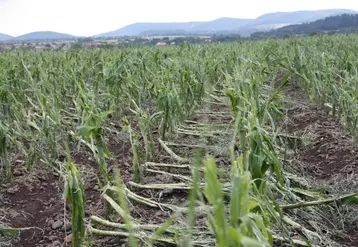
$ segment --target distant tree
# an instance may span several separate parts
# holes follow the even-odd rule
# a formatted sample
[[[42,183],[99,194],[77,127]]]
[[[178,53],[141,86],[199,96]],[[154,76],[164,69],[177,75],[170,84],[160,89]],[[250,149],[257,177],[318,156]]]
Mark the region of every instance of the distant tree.
[[[94,41],[94,38],[88,37],[84,37],[86,38],[78,38],[78,42],[81,43],[90,42]]]

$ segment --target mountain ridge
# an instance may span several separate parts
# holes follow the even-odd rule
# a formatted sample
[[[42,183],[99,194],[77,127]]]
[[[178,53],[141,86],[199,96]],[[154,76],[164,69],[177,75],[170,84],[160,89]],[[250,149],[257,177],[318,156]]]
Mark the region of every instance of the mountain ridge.
[[[293,25],[286,26],[282,28],[280,28],[267,32],[261,32],[253,33],[251,37],[268,37],[277,36],[277,37],[289,35],[303,35],[320,33],[329,32],[340,32],[342,33],[347,32],[358,31],[358,14],[342,14],[342,15],[326,17],[327,18],[317,20],[313,22]]]
[[[256,31],[260,31],[267,30],[280,26],[298,24],[310,21],[313,21],[336,15],[348,13],[358,13],[357,11],[346,9],[327,9],[325,10],[283,12],[268,13],[260,16],[255,19],[234,18],[224,17],[209,21],[197,22],[162,22],[158,23],[152,22],[145,22],[135,23],[128,25],[116,30],[96,35],[93,37],[109,37],[132,36],[151,35],[160,33],[165,35],[165,31],[170,32],[177,30],[187,34],[204,34],[220,32],[226,32],[230,31],[233,33],[238,33],[244,35],[248,35]],[[194,23],[194,25],[189,28],[185,27]]]
[[[224,17],[209,21],[170,22],[142,22],[130,24],[116,30],[91,36],[89,37],[102,37],[107,38],[111,37],[132,36],[174,35],[178,34],[191,35],[231,34],[250,35],[256,32],[275,30],[281,27],[309,22],[311,22],[331,16],[335,16],[343,14],[358,14],[357,11],[346,9],[328,9],[324,10],[306,11],[280,12],[268,13],[260,16],[254,19]],[[14,41],[55,40],[80,38],[78,36],[50,31],[33,32],[16,37],[14,37],[4,34],[0,34],[0,41]]]
[[[76,36],[68,34],[50,31],[35,31],[37,32],[33,32],[29,33],[19,36],[13,38],[13,40],[17,40],[15,41],[22,40],[52,40],[67,39],[71,39],[76,38]]]
[[[13,38],[12,36],[6,34],[0,33],[0,41],[7,40]]]

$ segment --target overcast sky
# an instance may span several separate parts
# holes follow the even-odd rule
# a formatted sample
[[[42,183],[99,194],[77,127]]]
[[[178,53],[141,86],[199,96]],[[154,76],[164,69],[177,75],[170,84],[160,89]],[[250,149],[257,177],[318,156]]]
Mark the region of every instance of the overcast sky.
[[[244,0],[151,0],[0,0],[0,33],[16,36],[35,31],[53,31],[66,33],[75,35],[88,36],[118,29],[126,25],[137,22],[182,21],[206,21],[221,17],[251,18],[255,18],[265,13],[283,11],[310,10],[342,8],[358,10],[358,0]]]

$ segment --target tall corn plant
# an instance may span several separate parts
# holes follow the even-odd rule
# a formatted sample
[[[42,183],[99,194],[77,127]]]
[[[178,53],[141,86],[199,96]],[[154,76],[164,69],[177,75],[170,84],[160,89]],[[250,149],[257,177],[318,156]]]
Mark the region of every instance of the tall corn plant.
[[[111,154],[105,142],[103,135],[103,122],[109,113],[108,111],[103,113],[99,114],[92,113],[86,120],[85,125],[79,126],[77,129],[78,135],[85,138],[88,143],[89,141],[89,146],[92,151],[101,172],[104,180],[105,186],[111,184],[111,179],[107,169],[107,159]],[[111,212],[111,208],[109,204],[105,200],[105,211],[106,217],[110,217],[109,216]],[[110,190],[106,193],[110,194]]]
[[[235,133],[232,140],[231,149],[231,161],[233,166],[233,170],[250,171],[253,178],[259,188],[264,178],[267,170],[271,168],[274,171],[280,182],[282,182],[282,178],[280,164],[272,143],[264,127],[267,118],[272,119],[270,112],[271,105],[278,93],[283,88],[284,84],[271,94],[267,99],[263,99],[261,92],[260,74],[256,72],[256,66],[252,68],[251,63],[247,63],[246,73],[251,79],[248,84],[246,78],[243,82],[239,79],[233,80],[229,77],[228,83],[232,88],[226,89],[225,93],[228,97],[230,101],[232,114],[235,121]],[[239,140],[239,147],[242,161],[241,166],[238,166],[234,147],[238,138]],[[273,120],[270,124],[274,125]]]
[[[166,91],[168,92],[163,92],[163,94],[159,96],[158,101],[158,107],[159,111],[163,112],[160,127],[161,138],[162,140],[166,140],[167,138],[167,134],[172,132],[179,122],[183,115],[182,114],[182,109],[178,98],[178,94],[175,93],[175,91],[170,92]]]
[[[155,120],[162,114],[161,112],[155,113],[150,116],[148,110],[143,109],[138,106],[134,100],[132,100],[135,109],[131,110],[137,117],[139,124],[140,131],[143,138],[146,155],[146,160],[150,162],[153,158],[155,151],[154,139],[153,132],[153,128],[155,125]],[[132,130],[128,129],[131,134]],[[130,128],[129,124],[127,128]]]
[[[85,121],[84,125],[77,127],[78,135],[85,138],[90,144],[89,147],[90,147],[97,162],[99,166],[101,172],[106,183],[110,183],[110,177],[107,170],[107,166],[106,159],[110,156],[110,152],[104,140],[103,133],[103,123],[109,112],[104,112],[100,114],[95,114],[93,111]]]

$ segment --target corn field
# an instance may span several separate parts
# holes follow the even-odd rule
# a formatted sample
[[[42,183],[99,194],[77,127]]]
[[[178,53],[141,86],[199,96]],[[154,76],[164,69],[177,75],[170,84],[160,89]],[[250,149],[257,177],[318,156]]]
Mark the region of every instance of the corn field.
[[[19,50],[0,53],[0,157],[2,173],[1,183],[15,185],[19,160],[28,175],[40,171],[58,174],[59,190],[47,192],[62,195],[58,201],[65,208],[64,217],[70,217],[71,230],[61,235],[62,246],[113,246],[100,241],[115,239],[128,246],[344,246],[358,229],[358,212],[355,206],[358,202],[357,178],[353,175],[358,166],[353,166],[351,184],[345,190],[324,192],[324,181],[318,185],[310,175],[299,173],[293,161],[297,153],[309,147],[306,140],[310,136],[295,134],[288,126],[287,119],[294,104],[289,90],[298,90],[310,104],[314,104],[329,118],[341,125],[342,131],[353,138],[358,136],[358,35],[336,35],[330,36],[262,40],[228,44],[186,45],[166,47],[139,47],[36,52]],[[13,226],[11,219],[0,223],[0,246],[18,246],[7,237],[21,238],[23,232],[39,226],[31,225],[25,227]],[[100,192],[96,202],[101,210],[85,214],[91,194],[86,186],[88,173],[93,173]],[[152,222],[139,214],[138,207],[161,215],[162,222]],[[127,148],[120,160],[116,154],[119,148],[112,143],[117,137]],[[87,158],[81,161],[76,158],[79,152]],[[94,165],[89,167],[87,157]]]

